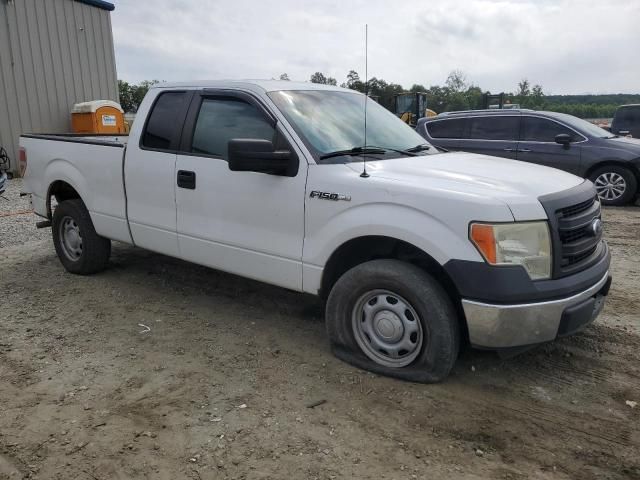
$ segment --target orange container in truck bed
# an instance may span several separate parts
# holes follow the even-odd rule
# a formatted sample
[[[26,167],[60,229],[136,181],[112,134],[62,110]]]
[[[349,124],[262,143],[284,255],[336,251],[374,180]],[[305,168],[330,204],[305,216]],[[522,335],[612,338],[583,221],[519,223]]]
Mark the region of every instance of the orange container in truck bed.
[[[74,105],[72,112],[72,131],[75,133],[98,134],[122,134],[126,133],[123,110],[119,104],[115,102],[107,100],[96,100],[92,101],[79,103]]]

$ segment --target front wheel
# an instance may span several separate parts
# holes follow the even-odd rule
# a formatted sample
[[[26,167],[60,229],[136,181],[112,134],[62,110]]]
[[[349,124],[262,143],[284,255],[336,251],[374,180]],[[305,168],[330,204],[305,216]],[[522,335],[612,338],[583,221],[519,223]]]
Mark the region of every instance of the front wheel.
[[[79,199],[65,200],[57,205],[53,215],[52,228],[54,247],[59,258],[66,270],[72,273],[85,275],[95,273],[104,269],[110,256],[111,248],[110,240],[100,236],[95,231],[90,215],[83,202]]]
[[[628,203],[635,197],[637,190],[637,180],[633,172],[626,168],[615,165],[600,167],[592,173],[589,178],[594,184],[601,201],[603,205],[620,206]]]
[[[333,351],[337,357],[358,367],[380,374],[411,381],[429,383],[441,381],[448,376],[456,361],[459,348],[459,326],[456,311],[445,291],[437,281],[423,270],[413,265],[395,260],[375,260],[358,265],[347,272],[337,281],[328,298],[326,309],[327,328]]]

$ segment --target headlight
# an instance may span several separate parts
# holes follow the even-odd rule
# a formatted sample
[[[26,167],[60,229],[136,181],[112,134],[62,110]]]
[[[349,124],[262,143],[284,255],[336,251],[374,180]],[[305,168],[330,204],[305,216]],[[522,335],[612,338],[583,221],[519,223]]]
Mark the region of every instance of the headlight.
[[[539,222],[530,222],[499,224],[472,223],[470,227],[470,238],[484,258],[490,265],[522,265],[532,280],[547,279],[551,277],[551,244],[548,223],[540,220]]]

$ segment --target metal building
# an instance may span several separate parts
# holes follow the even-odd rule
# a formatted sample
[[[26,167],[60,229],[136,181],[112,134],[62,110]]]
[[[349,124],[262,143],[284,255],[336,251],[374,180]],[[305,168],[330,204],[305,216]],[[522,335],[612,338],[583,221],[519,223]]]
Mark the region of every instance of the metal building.
[[[5,149],[11,161],[11,171],[17,172],[18,137],[21,133],[40,132],[62,133],[70,131],[71,118],[70,113],[74,104],[80,102],[101,99],[118,101],[117,76],[110,13],[114,8],[113,4],[100,0],[0,0],[0,146]]]

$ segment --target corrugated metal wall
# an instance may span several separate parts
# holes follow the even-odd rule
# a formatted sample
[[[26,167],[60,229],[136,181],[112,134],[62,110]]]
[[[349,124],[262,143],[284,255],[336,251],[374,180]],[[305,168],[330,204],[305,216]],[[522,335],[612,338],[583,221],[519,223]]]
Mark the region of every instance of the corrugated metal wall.
[[[21,133],[44,132],[62,133],[70,131],[70,111],[74,103],[98,99],[118,100],[117,79],[110,12],[71,0],[0,0],[0,145],[6,149],[12,162],[12,170],[17,170],[17,154],[18,138]]]

